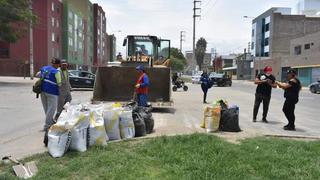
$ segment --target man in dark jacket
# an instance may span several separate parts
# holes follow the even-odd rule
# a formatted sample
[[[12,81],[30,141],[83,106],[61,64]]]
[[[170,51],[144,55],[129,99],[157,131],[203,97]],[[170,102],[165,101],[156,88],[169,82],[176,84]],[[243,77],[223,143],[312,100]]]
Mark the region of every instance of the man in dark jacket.
[[[276,83],[280,88],[284,89],[284,96],[286,100],[283,106],[283,111],[288,121],[288,125],[284,126],[284,130],[296,131],[295,130],[295,116],[294,112],[295,110],[295,106],[298,102],[299,100],[299,93],[301,89],[301,84],[299,80],[296,76],[296,72],[294,69],[290,69],[289,71],[288,69],[287,76],[288,82],[286,83],[276,82]]]
[[[211,83],[209,79],[208,75],[205,71],[201,76],[200,80],[201,84],[201,87],[204,94],[203,97],[203,103],[205,104],[208,102],[206,101],[208,89],[211,88]]]
[[[253,122],[256,122],[258,112],[261,102],[263,103],[263,114],[262,121],[266,123],[268,123],[267,119],[267,115],[269,107],[271,96],[272,88],[276,88],[277,86],[275,83],[275,77],[271,74],[272,72],[272,68],[269,66],[268,66],[264,68],[264,73],[260,73],[256,78],[254,83],[257,85],[255,97],[255,100],[253,112]]]

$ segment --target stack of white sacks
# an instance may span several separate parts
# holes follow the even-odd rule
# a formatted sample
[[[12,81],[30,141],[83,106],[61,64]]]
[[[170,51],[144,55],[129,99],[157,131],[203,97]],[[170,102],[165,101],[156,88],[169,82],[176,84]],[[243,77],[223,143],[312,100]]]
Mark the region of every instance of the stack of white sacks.
[[[134,138],[135,134],[134,124],[132,116],[132,110],[122,107],[117,104],[102,104],[96,105],[86,104],[72,105],[66,104],[65,109],[61,114],[56,124],[49,129],[48,136],[48,149],[51,156],[56,158],[61,157],[69,150],[73,150],[81,152],[85,152],[90,146],[97,145],[107,145],[107,141]]]

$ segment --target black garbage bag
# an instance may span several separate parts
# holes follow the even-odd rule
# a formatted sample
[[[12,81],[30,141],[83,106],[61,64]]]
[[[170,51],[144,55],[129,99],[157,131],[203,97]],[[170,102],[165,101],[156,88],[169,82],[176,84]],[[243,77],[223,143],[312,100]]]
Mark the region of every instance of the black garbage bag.
[[[135,112],[133,112],[133,119],[135,130],[135,137],[140,137],[145,136],[147,132],[146,131],[146,126],[144,120],[139,113]]]
[[[131,103],[127,106],[131,109],[132,109],[134,123],[135,125],[136,137],[144,136],[144,135],[152,133],[154,128],[154,120],[152,116],[152,107],[140,107],[136,104],[138,103]],[[144,132],[142,129],[144,126]],[[141,122],[142,121],[144,122]]]
[[[151,134],[153,132],[154,126],[154,120],[152,116],[150,118],[146,119],[144,119],[146,127],[146,130],[147,134]]]
[[[146,127],[146,131],[148,135],[149,134],[153,132],[154,126],[154,120],[152,116],[152,108],[150,107],[138,107],[137,110],[139,114],[143,119]]]
[[[239,112],[237,108],[231,108],[227,109],[223,108],[221,112],[221,114],[219,130],[227,132],[240,132],[241,130],[239,126]]]

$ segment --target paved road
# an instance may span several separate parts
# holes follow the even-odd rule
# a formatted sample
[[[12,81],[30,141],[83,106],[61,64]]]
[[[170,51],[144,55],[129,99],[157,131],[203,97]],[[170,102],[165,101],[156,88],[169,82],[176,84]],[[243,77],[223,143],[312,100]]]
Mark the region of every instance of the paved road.
[[[228,100],[230,104],[237,104],[240,108],[240,125],[243,131],[240,133],[218,133],[218,135],[232,141],[254,136],[265,135],[287,135],[316,136],[320,137],[320,119],[318,115],[320,107],[320,95],[311,94],[307,90],[303,90],[301,94],[301,99],[297,107],[296,113],[297,119],[297,132],[288,132],[281,129],[287,123],[281,110],[283,102],[283,91],[279,89],[274,89],[273,92],[268,119],[271,123],[265,124],[260,122],[256,123],[252,123],[252,111],[255,87],[251,82],[241,81],[234,81],[233,87],[214,87],[209,91],[208,100],[212,102],[220,97]],[[41,104],[39,99],[35,99],[34,95],[31,91],[32,82],[15,78],[6,78],[0,77],[0,156],[11,154],[19,157],[23,157],[32,154],[42,152],[46,150],[42,144],[42,139],[43,133],[40,131],[43,125],[44,119],[44,115]],[[203,110],[206,105],[202,104],[202,94],[200,86],[189,84],[189,92],[176,92],[172,93],[175,104],[173,109],[158,110],[154,113],[155,123],[155,132],[150,136],[182,134],[197,132],[205,132],[199,126],[203,116]],[[74,100],[80,102],[86,102],[90,100],[93,92],[81,92],[77,91],[72,93]]]

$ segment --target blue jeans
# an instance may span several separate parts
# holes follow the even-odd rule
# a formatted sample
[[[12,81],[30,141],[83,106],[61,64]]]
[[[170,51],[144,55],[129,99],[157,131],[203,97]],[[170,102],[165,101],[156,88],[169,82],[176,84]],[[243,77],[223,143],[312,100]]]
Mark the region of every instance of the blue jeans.
[[[147,101],[148,97],[147,99],[147,94],[137,94],[138,106],[145,107],[147,107]]]

